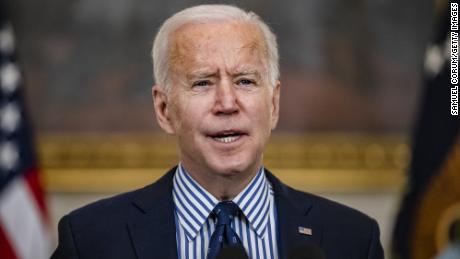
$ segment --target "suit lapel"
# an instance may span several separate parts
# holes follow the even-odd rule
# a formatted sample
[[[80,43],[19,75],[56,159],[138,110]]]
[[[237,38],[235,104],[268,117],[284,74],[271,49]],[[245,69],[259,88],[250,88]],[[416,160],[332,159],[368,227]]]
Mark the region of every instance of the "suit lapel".
[[[278,232],[278,240],[281,258],[287,258],[290,251],[301,244],[312,243],[320,246],[322,235],[322,223],[320,219],[320,215],[314,215],[318,213],[318,208],[315,208],[307,196],[297,192],[282,183],[266,169],[267,177],[272,184],[275,194],[275,203],[277,210]],[[302,228],[307,231],[299,231],[299,227]],[[309,231],[307,229],[311,230],[311,233],[304,233]]]
[[[174,217],[174,204],[172,198],[172,178],[176,169],[175,167],[155,183],[142,189],[140,193],[133,200],[134,209],[128,220],[128,226],[134,248],[139,259],[153,258],[177,258],[176,233]]]
[[[134,248],[139,259],[155,258],[168,258],[177,259],[176,231],[174,217],[174,204],[172,198],[172,180],[176,168],[173,168],[164,176],[155,183],[146,187],[134,198],[132,203],[134,208],[128,219],[128,226]],[[282,183],[272,174],[266,169],[267,176],[273,187],[275,194],[275,203],[277,211],[278,231],[278,240],[281,258],[286,258],[291,250],[299,245],[307,243],[312,243],[320,246],[322,235],[322,223],[320,218],[319,210],[313,206],[308,197],[297,192]],[[307,234],[303,234],[299,232],[299,226],[311,230],[311,235]]]

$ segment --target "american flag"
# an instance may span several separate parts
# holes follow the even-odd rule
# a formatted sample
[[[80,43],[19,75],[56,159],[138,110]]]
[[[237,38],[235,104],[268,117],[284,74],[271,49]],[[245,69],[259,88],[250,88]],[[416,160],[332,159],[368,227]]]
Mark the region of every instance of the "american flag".
[[[49,224],[45,203],[38,175],[36,156],[34,152],[30,129],[25,112],[22,94],[22,80],[20,70],[16,62],[15,47],[15,41],[11,24],[7,20],[3,1],[0,0],[0,130],[1,137],[0,144],[0,259],[10,259],[49,258],[51,246]]]

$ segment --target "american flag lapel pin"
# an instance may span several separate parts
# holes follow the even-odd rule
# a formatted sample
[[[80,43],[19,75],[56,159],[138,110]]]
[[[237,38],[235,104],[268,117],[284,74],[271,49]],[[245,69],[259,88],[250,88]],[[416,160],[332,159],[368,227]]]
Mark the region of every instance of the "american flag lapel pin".
[[[298,227],[298,231],[300,234],[307,235],[311,236],[312,234],[312,229],[310,228],[308,228],[300,226]]]

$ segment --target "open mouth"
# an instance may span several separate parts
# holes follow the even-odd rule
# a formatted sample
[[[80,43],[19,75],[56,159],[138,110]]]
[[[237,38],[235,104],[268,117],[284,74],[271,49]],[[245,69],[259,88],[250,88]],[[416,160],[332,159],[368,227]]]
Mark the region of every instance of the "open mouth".
[[[238,131],[223,131],[215,134],[209,135],[213,140],[223,143],[230,143],[235,142],[244,136],[247,135],[246,133]]]

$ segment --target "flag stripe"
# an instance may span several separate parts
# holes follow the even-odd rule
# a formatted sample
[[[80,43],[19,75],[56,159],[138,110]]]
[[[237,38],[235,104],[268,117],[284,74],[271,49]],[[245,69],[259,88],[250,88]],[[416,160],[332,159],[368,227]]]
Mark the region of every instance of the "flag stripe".
[[[17,258],[15,253],[7,237],[2,228],[2,225],[0,221],[0,258],[11,259],[15,259]]]
[[[15,51],[13,27],[8,21],[6,3],[0,0],[0,132],[1,136],[0,143],[0,244],[0,258],[11,259],[42,259],[49,258],[51,250],[51,242],[48,217],[43,194],[40,184],[31,131],[26,112],[22,93],[23,81],[20,68],[17,64],[17,56]]]
[[[40,179],[39,178],[39,174],[37,169],[33,168],[25,175],[26,181],[30,191],[38,207],[43,220],[49,225],[50,225],[49,218],[49,216],[47,212],[48,211],[46,205],[45,198]]]
[[[9,184],[3,191],[0,201],[0,221],[4,229],[6,236],[8,236],[12,246],[14,247],[18,257],[22,259],[47,258],[50,250],[49,233],[45,226],[39,209],[35,202],[24,178],[18,177]]]

